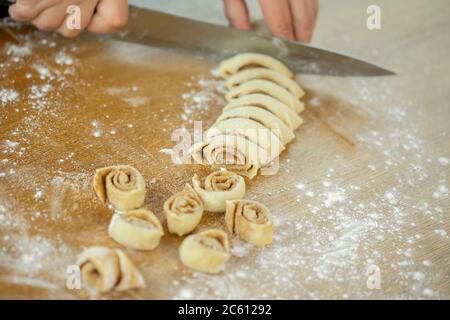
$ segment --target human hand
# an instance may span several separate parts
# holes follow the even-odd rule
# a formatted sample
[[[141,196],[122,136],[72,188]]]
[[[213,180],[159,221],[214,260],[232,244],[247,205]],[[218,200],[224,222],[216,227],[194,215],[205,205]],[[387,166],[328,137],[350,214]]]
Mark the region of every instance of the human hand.
[[[66,37],[74,37],[81,33],[85,29],[95,33],[110,33],[126,25],[128,18],[128,0],[17,0],[15,4],[9,7],[9,14],[12,19],[19,21],[29,21],[40,30],[47,31],[55,31]],[[80,9],[80,29],[69,29],[67,22],[68,15],[67,10],[70,5],[77,5]]]
[[[319,8],[318,0],[259,0],[266,24],[273,35],[282,38],[307,42],[311,41]],[[248,9],[245,0],[224,0],[224,4],[226,15],[231,25],[242,30],[252,30]]]

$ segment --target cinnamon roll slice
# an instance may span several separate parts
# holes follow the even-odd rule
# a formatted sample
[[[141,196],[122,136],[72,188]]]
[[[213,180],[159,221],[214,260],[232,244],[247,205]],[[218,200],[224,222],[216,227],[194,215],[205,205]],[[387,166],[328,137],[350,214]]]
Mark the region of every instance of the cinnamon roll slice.
[[[242,199],[245,194],[245,183],[244,178],[235,173],[224,170],[212,172],[203,180],[196,175],[192,178],[193,188],[202,200],[206,211],[213,212],[225,212],[226,204],[226,200]]]
[[[279,138],[280,132],[268,128],[256,120],[243,117],[244,118],[232,118],[220,120],[213,124],[206,134],[206,138],[209,139],[217,135],[221,135],[225,134],[230,135],[237,135],[242,136],[259,146],[265,149],[267,153],[276,157],[285,149],[284,144]]]
[[[286,105],[274,98],[269,95],[257,93],[241,96],[239,98],[230,100],[228,104],[224,107],[223,112],[236,108],[247,106],[251,106],[261,108],[266,110],[277,116],[281,120],[290,128],[294,130],[300,126],[303,122],[299,115]]]
[[[230,200],[226,202],[226,207],[225,222],[230,233],[235,234],[241,239],[256,246],[261,247],[272,243],[273,231],[273,225],[272,216],[268,208],[262,204],[256,201],[246,200]]]
[[[271,81],[283,87],[299,99],[303,97],[305,93],[304,91],[296,81],[279,72],[264,68],[254,68],[250,69],[243,70],[233,75],[226,81],[226,85],[229,90],[243,83],[253,80],[258,79]]]
[[[285,75],[290,78],[292,78],[293,74],[283,63],[272,57],[263,54],[255,53],[242,53],[221,62],[219,69],[219,75],[224,78],[227,78],[243,69],[256,66],[266,68],[277,71]]]
[[[144,287],[145,283],[144,279],[140,273],[128,257],[120,249],[111,249],[104,247],[97,246],[88,248],[79,255],[77,263],[80,268],[83,281],[88,287],[96,291],[104,293],[114,290],[121,291],[131,289]]]
[[[192,158],[196,163],[211,166],[214,168],[224,168],[228,170],[247,177],[251,179],[255,176],[260,168],[268,165],[273,158],[267,150],[242,136],[238,135],[218,135],[208,140],[195,144],[190,150]]]
[[[184,265],[195,270],[207,273],[218,273],[224,270],[225,264],[231,255],[230,250],[230,246],[227,234],[219,229],[212,229],[191,235],[185,238],[180,247],[179,250],[180,259]]]
[[[109,235],[117,242],[129,248],[137,250],[151,250],[159,246],[160,240],[164,233],[161,224],[155,215],[151,211],[144,209],[137,209],[135,210],[127,211],[122,214],[114,214],[108,229]]]
[[[295,138],[293,131],[282,121],[276,116],[270,112],[265,110],[261,108],[249,106],[244,106],[242,107],[238,107],[233,109],[225,110],[223,112],[216,121],[217,123],[224,120],[230,119],[243,118],[252,120],[257,122],[269,129],[280,139],[284,146]]]
[[[138,170],[128,165],[116,165],[118,166],[113,166],[97,169],[93,181],[93,187],[96,194],[103,203],[109,202],[112,206],[119,210],[130,210],[142,206],[145,198],[145,183],[144,179]]]
[[[166,200],[163,208],[166,216],[169,232],[181,236],[189,233],[195,229],[199,223],[202,217],[204,209],[202,201],[192,187],[187,183],[185,187],[181,192],[176,193]]]
[[[279,85],[267,80],[251,80],[242,84],[230,90],[225,96],[228,101],[232,99],[238,98],[248,94],[257,93],[262,93],[271,96],[276,99],[283,103],[289,107],[298,114],[304,110],[304,104],[295,96],[287,90]]]

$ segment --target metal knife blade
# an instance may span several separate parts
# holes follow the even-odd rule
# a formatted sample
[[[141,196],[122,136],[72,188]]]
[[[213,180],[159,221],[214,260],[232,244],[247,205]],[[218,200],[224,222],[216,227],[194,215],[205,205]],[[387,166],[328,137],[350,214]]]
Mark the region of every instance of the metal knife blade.
[[[239,52],[252,51],[267,54],[280,59],[295,71],[301,73],[340,76],[375,76],[392,75],[396,73],[381,67],[347,55],[295,42],[265,36],[251,32],[246,32],[226,27],[176,16],[152,10],[130,6],[130,15],[127,27],[123,30],[113,35],[115,39],[143,44],[161,44],[179,47],[187,49],[195,49],[207,53],[217,54],[219,58],[224,58]]]

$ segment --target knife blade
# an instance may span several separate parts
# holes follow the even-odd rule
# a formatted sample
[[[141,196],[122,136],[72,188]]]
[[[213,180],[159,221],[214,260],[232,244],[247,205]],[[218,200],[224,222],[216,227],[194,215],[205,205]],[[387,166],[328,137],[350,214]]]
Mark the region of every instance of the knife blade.
[[[237,53],[251,51],[270,55],[281,60],[296,72],[311,74],[339,76],[377,76],[394,75],[395,73],[376,65],[351,56],[300,43],[262,35],[254,32],[246,32],[232,28],[194,20],[147,9],[130,6],[130,15],[127,27],[121,31],[113,35],[113,39],[148,45],[153,44],[168,45],[188,49],[195,49],[205,53],[211,53],[222,59]]]

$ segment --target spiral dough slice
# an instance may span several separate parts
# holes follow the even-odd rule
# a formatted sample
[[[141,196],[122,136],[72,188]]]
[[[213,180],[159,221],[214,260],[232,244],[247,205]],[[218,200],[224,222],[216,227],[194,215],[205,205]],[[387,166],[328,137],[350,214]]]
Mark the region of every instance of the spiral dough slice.
[[[256,246],[262,247],[271,243],[272,243],[273,231],[273,225],[272,216],[268,208],[259,202],[247,200],[232,200],[226,202],[226,207],[225,222],[230,233],[235,234],[241,239]]]
[[[111,249],[104,247],[90,247],[81,253],[78,258],[77,263],[80,268],[83,281],[91,288],[102,293],[114,290],[121,291],[136,288],[144,287],[145,283],[144,279],[140,273],[131,261],[121,250],[115,249]]]
[[[264,94],[258,94],[256,93],[243,96],[229,101],[228,105],[224,107],[223,112],[236,108],[246,106],[252,106],[261,108],[266,110],[277,116],[280,119],[288,126],[293,130],[299,127],[303,122],[299,115],[298,115],[290,108],[278,100],[268,95]]]
[[[254,93],[261,93],[266,94],[275,98],[289,107],[294,111],[298,113],[302,112],[304,109],[304,104],[296,97],[286,89],[270,81],[264,80],[251,80],[242,84],[230,90],[225,96],[228,101],[235,98]]]
[[[277,71],[285,75],[290,78],[292,78],[293,74],[284,64],[277,60],[269,56],[261,54],[255,53],[242,53],[228,59],[222,62],[219,67],[219,75],[224,78],[227,78],[245,68],[253,67],[257,66],[266,68]]]
[[[230,89],[248,81],[258,79],[271,81],[283,87],[289,91],[299,99],[304,96],[304,91],[296,81],[279,72],[268,69],[262,68],[254,68],[252,69],[242,70],[229,78],[226,83],[227,88]]]
[[[190,185],[186,184],[185,188],[180,192],[175,194],[168,198],[164,204],[164,211],[166,216],[169,232],[181,236],[189,233],[194,230],[199,223],[202,217],[204,209],[202,201]]]
[[[232,118],[219,120],[208,130],[206,135],[207,139],[215,136],[224,134],[233,135],[239,135],[244,137],[263,148],[274,157],[278,156],[284,149],[284,145],[279,139],[280,132],[268,128],[259,122],[255,120],[243,117],[244,118]]]
[[[291,141],[295,138],[293,131],[283,122],[277,117],[270,112],[261,108],[248,106],[246,107],[240,107],[229,110],[225,110],[219,117],[215,122],[219,122],[227,119],[244,118],[252,120],[257,122],[269,129],[280,138],[281,142],[285,145]]]
[[[242,175],[252,178],[257,174],[258,169],[269,164],[272,159],[266,149],[263,148],[242,136],[236,135],[219,135],[205,141],[195,144],[191,149],[191,156],[196,163],[211,166],[215,168],[224,168]]]
[[[212,229],[191,235],[185,238],[180,247],[179,250],[180,259],[184,265],[195,270],[207,273],[218,273],[225,269],[225,264],[231,255],[228,237],[226,233],[218,229]]]
[[[143,205],[145,197],[145,183],[144,179],[137,169],[127,165],[118,165],[97,169],[93,181],[93,187],[95,192],[101,201],[104,203],[108,202],[117,209],[123,211],[137,208]]]
[[[117,242],[129,248],[140,250],[151,250],[155,248],[159,245],[160,240],[164,233],[161,224],[155,215],[151,211],[144,209],[136,209],[120,214],[117,213],[113,215],[108,231],[110,236]]]
[[[213,212],[225,212],[226,200],[242,199],[245,194],[245,183],[244,178],[230,171],[215,171],[208,175],[203,181],[196,175],[192,178],[193,188],[202,200],[206,211]]]

